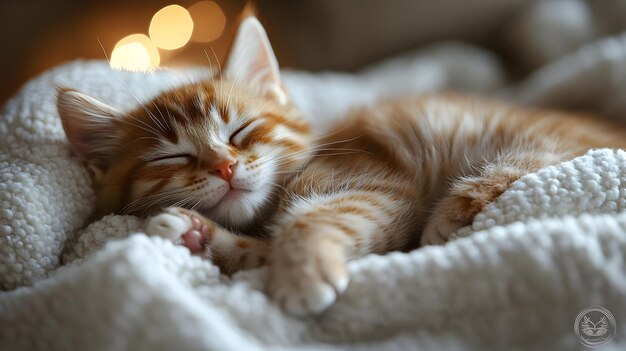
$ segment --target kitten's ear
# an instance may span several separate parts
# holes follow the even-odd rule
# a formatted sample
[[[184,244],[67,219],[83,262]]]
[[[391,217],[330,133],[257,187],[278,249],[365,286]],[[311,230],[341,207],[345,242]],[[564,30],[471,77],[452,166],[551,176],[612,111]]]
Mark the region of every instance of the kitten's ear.
[[[67,137],[74,151],[90,166],[90,170],[94,172],[96,176],[108,168],[111,158],[119,147],[119,139],[118,128],[114,121],[121,116],[121,113],[109,106],[91,97],[77,91],[63,89],[59,89],[57,100],[57,108]]]
[[[226,78],[232,80],[248,82],[261,89],[261,93],[268,97],[276,99],[279,103],[284,104],[287,102],[287,96],[280,81],[278,63],[266,33],[261,24],[255,16],[247,16],[241,23],[239,27],[234,41],[226,62],[226,68],[224,73]]]

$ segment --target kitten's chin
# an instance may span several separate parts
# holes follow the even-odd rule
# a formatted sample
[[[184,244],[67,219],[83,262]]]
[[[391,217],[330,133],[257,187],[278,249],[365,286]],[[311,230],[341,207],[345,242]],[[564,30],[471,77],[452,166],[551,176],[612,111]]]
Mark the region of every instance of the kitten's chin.
[[[220,200],[218,204],[209,210],[209,217],[224,226],[232,228],[241,228],[250,225],[255,219],[261,208],[266,201],[270,193],[269,187],[265,187],[253,191],[234,189],[230,191]]]

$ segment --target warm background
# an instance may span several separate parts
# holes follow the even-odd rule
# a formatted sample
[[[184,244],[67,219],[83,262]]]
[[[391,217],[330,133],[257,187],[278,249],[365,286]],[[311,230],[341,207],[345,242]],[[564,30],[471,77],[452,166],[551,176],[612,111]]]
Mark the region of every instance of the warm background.
[[[549,58],[526,57],[521,59],[514,50],[524,44],[515,41],[516,33],[509,30],[511,23],[519,22],[518,28],[524,28],[530,1],[517,0],[311,0],[258,0],[257,5],[260,18],[266,26],[282,66],[311,70],[354,70],[385,57],[441,40],[463,40],[487,47],[500,55],[513,75],[523,74]],[[102,59],[110,55],[116,43],[125,36],[135,33],[147,33],[152,16],[164,6],[176,4],[189,8],[200,0],[163,1],[159,0],[24,0],[1,0],[0,5],[0,32],[3,42],[0,60],[0,105],[28,79],[51,67],[66,61],[79,58]],[[225,15],[226,21],[223,33],[215,40],[208,43],[191,42],[182,48],[172,51],[160,50],[162,67],[206,63],[205,50],[212,48],[221,59],[232,35],[237,16],[245,4],[245,0],[214,0]],[[616,3],[609,12],[605,11],[598,35],[619,32],[625,8],[624,1],[605,0],[601,1],[574,1],[592,9],[598,3]],[[589,39],[587,32],[575,32],[594,19],[576,12],[575,6],[570,17],[572,29],[564,29],[574,37],[557,41],[568,50]],[[548,9],[545,21],[550,21],[550,14],[560,11]],[[572,0],[550,0],[548,2],[561,3]]]

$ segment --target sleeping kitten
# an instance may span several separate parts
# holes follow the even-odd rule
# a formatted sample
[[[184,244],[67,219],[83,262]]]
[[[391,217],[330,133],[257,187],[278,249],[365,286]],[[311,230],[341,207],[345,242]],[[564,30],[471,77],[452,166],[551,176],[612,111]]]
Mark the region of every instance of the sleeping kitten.
[[[146,223],[145,233],[165,237],[186,245],[190,250],[212,259],[226,273],[269,264],[268,293],[291,314],[304,315],[325,310],[347,288],[346,261],[371,253],[381,254],[395,250],[409,250],[425,244],[444,244],[452,232],[472,223],[473,217],[524,174],[578,156],[595,147],[626,147],[626,133],[619,127],[554,112],[517,109],[494,103],[453,96],[430,96],[385,103],[355,112],[327,136],[313,135],[305,119],[292,104],[280,82],[277,62],[262,26],[255,17],[247,17],[240,26],[223,75],[212,80],[188,85],[166,92],[132,112],[124,113],[73,90],[61,90],[58,97],[58,110],[71,147],[91,168],[96,183],[99,215],[113,212],[146,215],[172,205]]]

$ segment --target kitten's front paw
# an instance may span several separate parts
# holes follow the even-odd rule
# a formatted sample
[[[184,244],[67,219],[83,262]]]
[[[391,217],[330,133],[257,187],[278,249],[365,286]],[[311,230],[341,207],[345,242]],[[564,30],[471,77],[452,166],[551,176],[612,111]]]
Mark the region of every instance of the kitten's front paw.
[[[320,247],[306,249],[302,252],[287,250],[278,251],[274,250],[270,267],[270,273],[268,285],[269,294],[276,301],[290,314],[298,316],[304,316],[321,312],[333,304],[340,294],[344,292],[348,285],[348,278],[343,253],[332,245],[321,244]]]
[[[149,219],[145,229],[145,233],[150,236],[159,236],[171,240],[175,243],[184,245],[193,253],[203,252],[205,239],[210,235],[209,231],[210,227],[207,225],[202,225],[199,219],[191,214],[190,211],[180,208],[174,207],[170,207],[163,213]]]
[[[190,217],[178,212],[172,211],[169,209],[164,212],[149,219],[145,228],[145,233],[150,236],[157,236],[171,240],[175,242],[182,242],[182,235],[192,228],[192,222]]]

